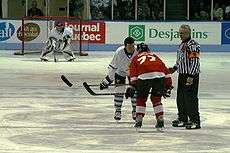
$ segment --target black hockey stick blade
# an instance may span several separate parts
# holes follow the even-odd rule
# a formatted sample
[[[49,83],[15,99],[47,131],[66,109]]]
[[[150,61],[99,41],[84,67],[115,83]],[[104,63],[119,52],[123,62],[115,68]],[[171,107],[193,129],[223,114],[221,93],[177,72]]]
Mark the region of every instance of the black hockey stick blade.
[[[66,84],[70,87],[74,86],[73,85],[73,83],[72,83],[63,75],[61,75],[61,79],[64,80],[62,81],[66,83],[64,84]],[[92,87],[98,87],[101,85],[99,84],[87,84],[86,82],[87,86]],[[107,85],[110,86],[120,86],[115,84],[109,84],[111,85]],[[130,84],[128,84],[121,84],[121,86],[126,86]],[[83,84],[84,86],[84,83]]]
[[[64,83],[70,87],[74,86],[73,85],[64,75],[61,75],[61,79],[62,79]]]
[[[123,93],[96,93],[90,88],[90,84],[89,86],[86,82],[83,82],[83,85],[86,90],[92,95],[95,96],[108,95],[122,94],[125,94]]]
[[[86,82],[83,82],[83,85],[86,90],[92,95],[97,95],[90,87]]]

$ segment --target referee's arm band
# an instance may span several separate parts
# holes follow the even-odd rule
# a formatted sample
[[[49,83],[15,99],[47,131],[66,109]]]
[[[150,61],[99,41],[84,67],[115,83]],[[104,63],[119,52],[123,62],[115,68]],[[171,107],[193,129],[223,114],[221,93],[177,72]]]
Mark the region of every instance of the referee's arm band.
[[[188,57],[189,59],[194,58],[199,58],[200,54],[198,52],[194,52],[194,51],[190,53],[189,52]]]

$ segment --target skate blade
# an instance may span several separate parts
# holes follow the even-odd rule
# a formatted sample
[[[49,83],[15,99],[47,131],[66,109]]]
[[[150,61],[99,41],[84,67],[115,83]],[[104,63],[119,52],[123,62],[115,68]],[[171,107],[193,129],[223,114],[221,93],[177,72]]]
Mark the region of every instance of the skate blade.
[[[48,60],[46,59],[41,59],[41,62],[48,62]]]
[[[172,124],[173,127],[185,127],[185,125],[183,124]]]
[[[115,119],[116,124],[117,123],[121,122],[121,119]]]
[[[155,129],[159,132],[164,132],[165,130],[164,126],[163,128],[157,128]]]
[[[137,127],[135,128],[137,132],[140,132],[141,130],[141,128],[139,127]]]

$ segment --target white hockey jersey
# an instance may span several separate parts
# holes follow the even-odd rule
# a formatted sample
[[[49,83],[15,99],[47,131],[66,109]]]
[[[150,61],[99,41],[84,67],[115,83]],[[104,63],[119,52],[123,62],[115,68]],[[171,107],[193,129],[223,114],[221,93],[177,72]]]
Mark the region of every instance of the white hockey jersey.
[[[65,27],[64,30],[64,32],[63,33],[56,30],[56,28],[54,28],[50,31],[49,38],[52,37],[58,40],[64,40],[62,39],[66,36],[68,36],[72,37],[73,35],[73,29],[69,27]]]
[[[111,80],[113,81],[114,79],[115,73],[116,73],[121,76],[125,77],[129,75],[128,74],[129,64],[131,63],[131,59],[139,52],[136,51],[136,47],[135,45],[135,50],[133,54],[129,57],[126,53],[124,49],[125,49],[125,46],[120,46],[122,47],[119,47],[116,51],[110,64],[109,65],[108,69],[109,69],[108,75]]]

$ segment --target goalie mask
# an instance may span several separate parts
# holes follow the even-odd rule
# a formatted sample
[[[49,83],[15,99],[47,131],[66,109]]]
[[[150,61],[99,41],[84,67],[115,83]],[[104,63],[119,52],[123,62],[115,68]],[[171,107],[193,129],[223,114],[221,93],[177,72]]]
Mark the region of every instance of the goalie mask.
[[[143,43],[141,43],[137,45],[137,50],[139,53],[142,52],[149,52],[150,50],[147,44]]]
[[[55,21],[54,25],[55,25],[56,30],[59,32],[64,32],[64,28],[65,26],[63,21]]]

